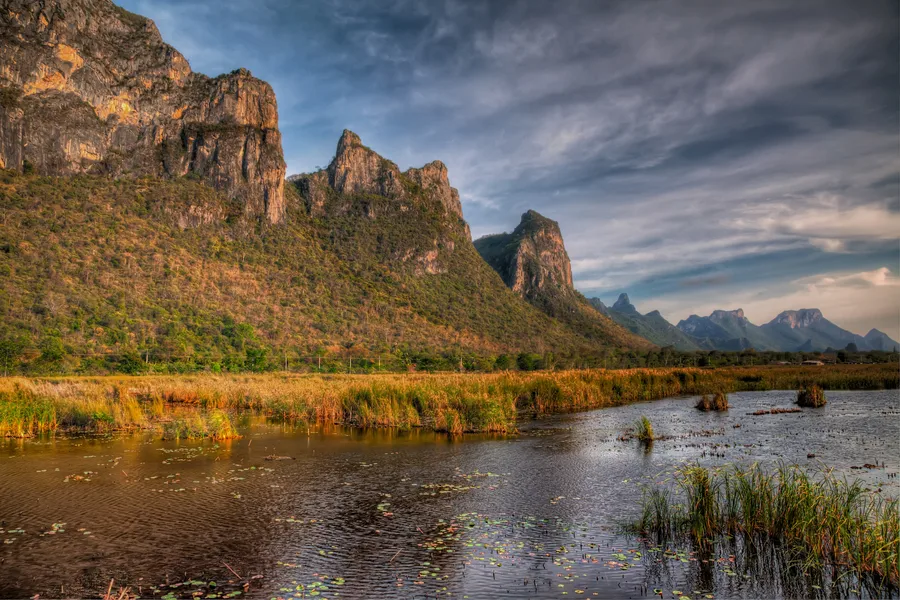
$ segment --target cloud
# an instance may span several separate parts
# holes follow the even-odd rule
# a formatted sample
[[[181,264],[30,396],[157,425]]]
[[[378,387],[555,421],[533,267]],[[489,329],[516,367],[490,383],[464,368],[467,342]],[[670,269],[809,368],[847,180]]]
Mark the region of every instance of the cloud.
[[[821,276],[815,276],[798,280],[797,285],[805,285],[810,292],[818,292],[825,288],[844,287],[860,288],[890,286],[895,287],[900,286],[900,278],[892,274],[888,267],[881,268],[871,271],[839,275]]]

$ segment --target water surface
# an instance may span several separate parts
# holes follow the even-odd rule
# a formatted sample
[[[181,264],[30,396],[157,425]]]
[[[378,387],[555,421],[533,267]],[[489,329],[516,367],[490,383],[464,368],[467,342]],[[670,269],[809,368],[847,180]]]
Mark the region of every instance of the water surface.
[[[656,547],[621,533],[620,524],[635,519],[643,487],[668,481],[675,469],[689,462],[711,467],[731,463],[794,464],[835,469],[885,494],[899,496],[900,444],[897,392],[829,392],[827,407],[793,414],[750,416],[756,409],[792,406],[793,392],[732,393],[728,413],[700,413],[692,408],[697,398],[672,399],[522,423],[518,437],[467,436],[457,439],[429,432],[281,426],[254,419],[242,425],[243,438],[229,442],[163,442],[147,434],[122,437],[16,440],[0,442],[0,597],[96,597],[113,579],[146,597],[237,596],[247,597],[452,598],[590,597],[623,598],[662,597],[772,597],[810,593],[810,588],[792,588],[791,577],[759,577],[759,568],[729,555],[697,556],[685,548]],[[646,451],[635,442],[618,441],[619,434],[640,415],[649,416],[658,434],[669,436]]]

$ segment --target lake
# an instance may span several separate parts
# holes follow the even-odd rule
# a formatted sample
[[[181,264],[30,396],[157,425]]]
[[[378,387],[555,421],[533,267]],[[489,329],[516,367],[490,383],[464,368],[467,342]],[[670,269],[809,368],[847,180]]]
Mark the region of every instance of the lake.
[[[693,408],[697,398],[678,398],[519,423],[520,435],[505,437],[471,435],[455,438],[429,432],[285,426],[246,416],[241,423],[242,438],[226,442],[165,442],[150,434],[0,441],[0,597],[96,596],[105,592],[111,579],[144,597],[503,598],[779,597],[815,593],[783,572],[777,575],[733,552],[699,557],[689,547],[659,546],[623,533],[622,525],[638,518],[643,488],[670,480],[675,469],[691,462],[706,466],[757,462],[772,468],[781,462],[813,468],[832,468],[886,495],[900,496],[900,402],[896,391],[827,392],[828,406],[795,413],[749,416],[761,408],[792,407],[796,392],[731,393],[728,413],[701,413]],[[634,441],[618,441],[623,431],[640,415],[646,415],[664,438],[647,450]]]

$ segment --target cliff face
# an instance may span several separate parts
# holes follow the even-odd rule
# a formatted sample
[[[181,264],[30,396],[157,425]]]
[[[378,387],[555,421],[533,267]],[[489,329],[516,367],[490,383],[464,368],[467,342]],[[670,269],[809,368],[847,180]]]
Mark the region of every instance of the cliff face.
[[[771,321],[769,325],[786,325],[791,329],[806,328],[820,322],[824,319],[823,315],[819,309],[802,309],[794,310],[784,311]]]
[[[476,247],[485,259],[500,275],[509,288],[529,300],[536,300],[550,296],[573,296],[574,291],[571,266],[558,223],[544,217],[532,209],[522,215],[520,223],[511,234],[500,234],[483,237],[475,242]]]
[[[107,0],[0,0],[0,167],[20,170],[31,168],[42,174],[63,175],[82,173],[170,176],[195,175],[242,204],[246,213],[279,223],[285,213],[283,181],[285,173],[275,96],[272,88],[243,69],[214,78],[192,72],[183,55],[164,43],[153,21],[127,12]]]
[[[651,348],[653,344],[618,325],[606,314],[605,307],[593,305],[574,288],[570,261],[558,223],[530,209],[522,217],[520,223],[513,232],[486,236],[474,241],[475,247],[487,263],[496,271],[507,286],[530,303],[590,339],[613,345],[636,348]]]
[[[421,168],[412,168],[402,173],[396,164],[363,145],[359,135],[345,129],[338,142],[335,157],[326,169],[310,174],[296,175],[288,179],[298,187],[311,215],[320,216],[347,213],[361,196],[376,196],[389,202],[366,202],[366,213],[371,219],[395,212],[407,212],[419,203],[424,203],[423,208],[440,214],[451,229],[462,231],[467,239],[471,239],[468,226],[463,219],[461,203],[457,189],[450,186],[447,167],[441,161],[434,161]]]

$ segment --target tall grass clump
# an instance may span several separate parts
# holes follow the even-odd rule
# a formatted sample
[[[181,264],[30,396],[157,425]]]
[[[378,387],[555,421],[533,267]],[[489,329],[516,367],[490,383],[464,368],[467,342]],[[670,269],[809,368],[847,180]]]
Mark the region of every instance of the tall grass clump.
[[[802,387],[798,392],[796,404],[805,408],[816,408],[824,406],[826,403],[824,392],[818,385],[813,384],[811,385]]]
[[[655,438],[653,427],[647,416],[642,416],[637,420],[635,421],[634,428],[634,435],[641,443],[652,443]]]
[[[706,394],[702,395],[695,408],[702,411],[727,411],[729,407],[727,396],[724,392],[717,391],[712,398]]]
[[[857,480],[851,483],[828,472],[812,476],[798,467],[780,467],[770,474],[756,465],[748,468],[730,467],[714,472],[695,465],[678,472],[673,489],[654,489],[644,494],[642,516],[636,528],[642,532],[663,537],[687,536],[698,543],[704,543],[717,536],[742,536],[747,544],[770,544],[783,550],[789,562],[805,570],[829,568],[839,571],[846,570],[878,587],[890,586],[896,589],[900,581],[900,507],[897,500],[869,492]]]
[[[163,439],[168,440],[206,439],[219,440],[225,440],[240,437],[237,432],[228,413],[217,408],[207,413],[196,411],[190,411],[163,423]]]
[[[40,396],[16,383],[12,390],[0,392],[0,437],[8,437],[23,438],[47,432],[55,431],[59,424],[55,405],[47,399]]]

